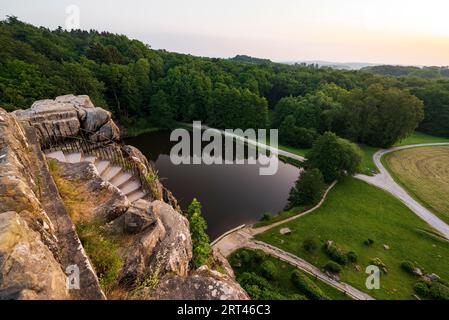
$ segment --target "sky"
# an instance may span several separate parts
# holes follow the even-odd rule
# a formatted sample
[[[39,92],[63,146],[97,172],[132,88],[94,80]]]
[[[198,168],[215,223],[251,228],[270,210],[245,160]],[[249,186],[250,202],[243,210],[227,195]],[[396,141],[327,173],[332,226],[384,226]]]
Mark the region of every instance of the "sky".
[[[95,29],[123,34],[141,40],[154,48],[209,57],[230,57],[241,54],[270,59],[281,62],[321,60],[339,62],[360,62],[411,65],[449,65],[449,1],[444,0],[257,0],[93,0],[0,0],[0,18],[4,19],[8,15],[13,15],[24,21],[53,29],[59,26],[71,28],[73,5],[79,9],[79,28],[84,29]]]

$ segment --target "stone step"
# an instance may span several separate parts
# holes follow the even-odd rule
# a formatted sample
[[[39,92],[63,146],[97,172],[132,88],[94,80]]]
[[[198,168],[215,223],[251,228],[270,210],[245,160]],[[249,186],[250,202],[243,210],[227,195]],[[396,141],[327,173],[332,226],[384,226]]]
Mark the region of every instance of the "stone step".
[[[88,162],[95,163],[97,158],[94,156],[85,156],[83,159],[84,162]]]
[[[72,164],[81,162],[82,154],[80,153],[70,153],[65,155],[66,161],[67,162]]]
[[[61,162],[73,163],[86,162],[90,162],[95,165],[99,174],[103,180],[108,181],[115,186],[120,189],[123,194],[125,194],[131,203],[143,198],[147,194],[141,189],[141,185],[140,181],[135,179],[133,175],[123,170],[123,168],[119,166],[113,166],[110,161],[97,159],[97,157],[88,155],[84,156],[80,153],[72,153],[66,154],[62,151],[57,151],[46,154],[47,159],[55,159]]]
[[[129,173],[122,171],[111,180],[110,183],[119,188],[131,179],[133,178],[133,175]]]
[[[122,171],[122,168],[118,166],[111,166],[103,173],[102,178],[106,181],[110,181],[118,174]]]
[[[100,162],[99,160],[97,164],[96,162],[96,167],[99,174],[101,176],[109,166],[110,164],[110,162],[105,160],[101,160]]]
[[[54,152],[53,152],[46,154],[46,157],[50,159],[55,159],[61,162],[66,162],[66,159],[64,153],[61,151],[56,151]]]
[[[120,189],[125,195],[131,194],[133,192],[139,189],[141,186],[140,182],[136,180],[131,180],[122,186]]]
[[[137,190],[127,195],[128,200],[131,202],[131,203],[143,198],[146,194],[140,189]]]

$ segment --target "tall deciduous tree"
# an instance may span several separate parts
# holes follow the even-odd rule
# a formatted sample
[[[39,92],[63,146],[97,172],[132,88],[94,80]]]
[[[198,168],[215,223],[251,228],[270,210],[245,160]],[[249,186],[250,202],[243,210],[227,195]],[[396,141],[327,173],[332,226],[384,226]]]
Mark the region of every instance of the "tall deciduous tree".
[[[340,138],[332,132],[326,132],[316,141],[313,147],[306,156],[308,167],[320,169],[326,182],[331,182],[347,175],[352,175],[356,173],[360,166],[362,158],[360,150],[358,146],[346,140]]]

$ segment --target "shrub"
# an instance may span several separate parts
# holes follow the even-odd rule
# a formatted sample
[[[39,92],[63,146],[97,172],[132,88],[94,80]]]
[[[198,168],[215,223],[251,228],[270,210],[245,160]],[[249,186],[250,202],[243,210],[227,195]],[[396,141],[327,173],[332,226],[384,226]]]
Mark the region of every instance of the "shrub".
[[[307,237],[303,242],[303,247],[305,251],[311,253],[315,251],[318,247],[318,241],[313,237]]]
[[[419,296],[424,297],[428,297],[430,292],[428,285],[424,282],[422,281],[418,281],[420,282],[415,283],[414,288],[414,290]]]
[[[242,250],[238,255],[238,256],[243,264],[248,265],[251,261],[251,256],[249,252],[245,250]]]
[[[351,252],[348,252],[347,257],[348,261],[352,263],[356,263],[358,259],[358,258],[357,254],[353,251],[349,251]]]
[[[401,264],[401,268],[405,271],[410,274],[414,274],[414,272],[415,266],[413,262],[409,261],[403,261]]]
[[[308,297],[309,299],[314,300],[328,300],[327,296],[323,293],[319,287],[309,278],[308,277],[297,270],[293,271],[293,272],[291,276],[291,280],[294,286]]]
[[[364,243],[365,245],[370,247],[371,246],[374,244],[374,240],[370,239],[368,239],[364,241]]]
[[[342,269],[340,265],[337,263],[333,261],[329,261],[325,266],[324,269],[329,272],[334,274],[338,274],[340,273]]]
[[[261,265],[261,272],[264,277],[269,280],[272,280],[276,278],[277,270],[276,271],[276,266],[270,261],[264,261]]]
[[[270,221],[273,217],[272,213],[268,212],[267,212],[263,213],[263,214],[260,220],[261,221]]]
[[[429,293],[432,298],[438,300],[449,300],[449,287],[448,287],[444,285],[439,282],[436,281],[432,283]]]
[[[290,192],[289,202],[289,206],[292,207],[304,205],[315,205],[320,201],[324,194],[326,187],[322,173],[317,169],[309,169],[301,174],[295,185]]]
[[[324,248],[326,253],[330,259],[342,265],[345,265],[348,261],[347,255],[338,247],[334,244],[326,244]]]
[[[386,274],[388,273],[388,269],[386,265],[380,258],[376,257],[376,258],[371,259],[370,263],[380,268],[382,272]]]
[[[254,263],[260,264],[266,259],[266,255],[263,251],[259,250],[256,250],[252,252],[252,259]]]
[[[190,231],[192,240],[193,254],[192,263],[197,267],[207,264],[211,256],[212,250],[209,238],[206,232],[207,224],[205,220],[201,214],[201,205],[197,199],[193,199],[193,200],[188,209],[188,216],[190,224]]]

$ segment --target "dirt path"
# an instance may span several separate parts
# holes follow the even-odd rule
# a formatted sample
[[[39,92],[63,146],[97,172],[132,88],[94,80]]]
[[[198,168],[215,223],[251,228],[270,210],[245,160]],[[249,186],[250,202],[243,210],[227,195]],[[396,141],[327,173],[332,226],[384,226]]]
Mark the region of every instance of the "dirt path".
[[[436,230],[442,234],[445,238],[449,239],[449,226],[443,221],[436,216],[429,210],[422,205],[411,196],[396,182],[382,163],[381,159],[385,155],[389,153],[405,149],[421,147],[434,146],[449,145],[449,143],[432,143],[428,144],[420,144],[396,147],[385,150],[380,150],[374,154],[373,158],[375,165],[379,168],[380,173],[373,176],[357,175],[355,177],[366,182],[389,192],[410,208],[416,215],[426,222]]]

